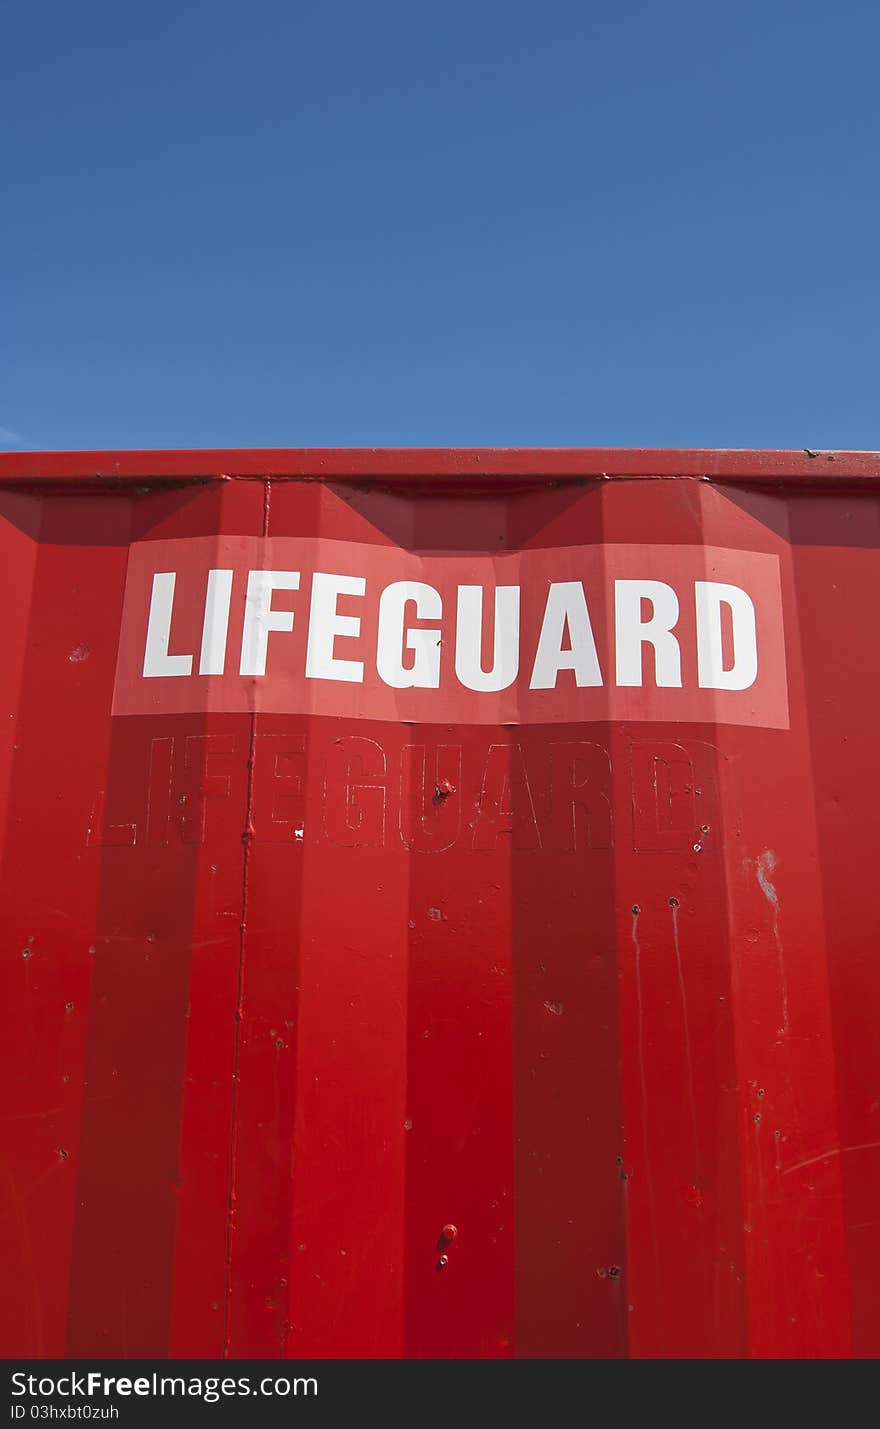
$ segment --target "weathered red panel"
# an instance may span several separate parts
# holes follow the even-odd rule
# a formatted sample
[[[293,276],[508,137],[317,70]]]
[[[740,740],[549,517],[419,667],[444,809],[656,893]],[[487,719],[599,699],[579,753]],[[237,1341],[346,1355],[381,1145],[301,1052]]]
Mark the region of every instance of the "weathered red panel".
[[[880,455],[868,453],[322,451],[0,455],[0,571],[6,634],[0,686],[0,842],[6,1007],[0,1239],[8,1289],[0,1310],[0,1349],[8,1356],[876,1356],[880,1351],[875,1285],[880,1271],[880,892],[873,869],[878,781],[874,728],[880,669],[873,614],[880,573]],[[378,598],[397,581],[417,582],[419,593]]]

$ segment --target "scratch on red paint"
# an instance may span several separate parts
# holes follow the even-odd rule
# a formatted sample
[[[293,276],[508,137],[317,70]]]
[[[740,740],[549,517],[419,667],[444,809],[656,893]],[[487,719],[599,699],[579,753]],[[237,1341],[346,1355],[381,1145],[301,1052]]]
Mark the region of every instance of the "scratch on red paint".
[[[840,1155],[880,1148],[880,1140],[874,1142],[842,1147],[831,1148],[819,1154],[788,1167],[781,1172],[782,1176],[788,1175],[805,1168]]]

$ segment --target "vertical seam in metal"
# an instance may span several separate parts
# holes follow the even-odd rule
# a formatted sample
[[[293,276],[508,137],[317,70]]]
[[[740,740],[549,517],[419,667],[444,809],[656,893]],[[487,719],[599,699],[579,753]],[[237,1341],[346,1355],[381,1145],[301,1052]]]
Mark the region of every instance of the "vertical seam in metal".
[[[250,716],[245,823],[242,835],[243,852],[242,869],[242,899],[239,932],[239,950],[234,1028],[230,1146],[228,1180],[229,1185],[227,1215],[223,1359],[229,1358],[231,1337],[231,1267],[236,1199],[241,1030],[244,990],[244,960],[249,887],[250,856],[254,833],[253,816],[253,792],[256,725],[256,711],[252,708]],[[271,481],[267,478],[264,485],[262,533],[264,540],[268,534]]]

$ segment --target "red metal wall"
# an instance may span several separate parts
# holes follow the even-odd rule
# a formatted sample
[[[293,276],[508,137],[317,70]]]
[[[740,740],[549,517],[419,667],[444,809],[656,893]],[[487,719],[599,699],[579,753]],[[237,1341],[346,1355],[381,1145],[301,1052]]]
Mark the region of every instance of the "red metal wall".
[[[880,456],[868,454],[560,452],[219,452],[0,456],[0,583],[4,611],[0,701],[0,892],[4,1002],[0,1187],[0,1348],[6,1356],[874,1356],[880,1349],[880,958],[880,884],[876,876]],[[449,725],[326,714],[216,711],[111,715],[129,546],[204,536],[317,538],[454,557],[597,546],[720,548],[779,557],[789,728],[711,719]],[[558,760],[577,744],[579,773]]]

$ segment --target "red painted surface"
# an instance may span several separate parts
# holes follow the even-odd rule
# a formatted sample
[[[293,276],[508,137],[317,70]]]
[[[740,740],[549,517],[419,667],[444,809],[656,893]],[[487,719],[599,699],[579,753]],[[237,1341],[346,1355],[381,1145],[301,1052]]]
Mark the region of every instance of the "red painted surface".
[[[480,452],[11,453],[0,457],[0,572],[5,632],[0,694],[0,889],[6,1027],[2,1050],[0,1350],[7,1356],[874,1356],[880,1353],[880,1218],[880,894],[874,868],[880,663],[873,620],[880,569],[880,455],[867,453]],[[626,708],[609,703],[492,723],[454,697],[437,708],[339,702],[327,688],[303,707],[206,699],[112,714],[129,557],[234,541],[251,552],[292,541],[369,548],[369,572],[417,568],[460,584],[459,570],[517,569],[525,589],[580,569],[564,551],[599,550],[606,574],[635,547],[681,551],[668,580],[691,582],[715,549],[740,573],[757,554],[778,569],[783,610],[758,617],[759,652],[788,701],[787,723],[760,712],[735,723],[722,690],[705,706],[656,704],[647,685]]]

